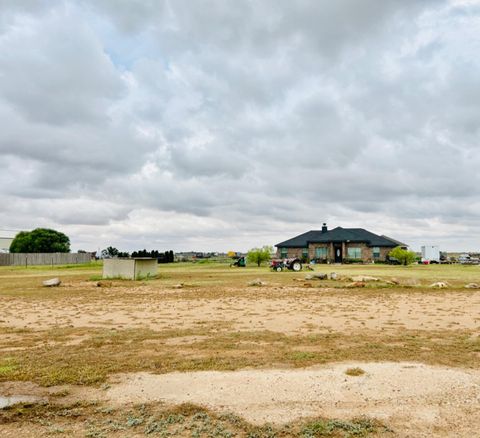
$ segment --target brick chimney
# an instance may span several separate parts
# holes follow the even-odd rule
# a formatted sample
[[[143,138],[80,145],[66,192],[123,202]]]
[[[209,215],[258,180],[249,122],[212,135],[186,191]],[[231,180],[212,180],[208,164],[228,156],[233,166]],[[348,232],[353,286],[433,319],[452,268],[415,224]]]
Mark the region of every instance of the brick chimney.
[[[327,224],[325,223],[323,223],[322,229],[322,233],[326,233],[328,231]]]

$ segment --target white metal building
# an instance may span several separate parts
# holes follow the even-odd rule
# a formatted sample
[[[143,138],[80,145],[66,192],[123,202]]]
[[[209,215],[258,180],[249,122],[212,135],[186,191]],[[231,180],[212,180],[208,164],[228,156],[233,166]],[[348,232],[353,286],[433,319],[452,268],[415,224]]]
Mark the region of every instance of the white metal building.
[[[0,230],[0,252],[9,252],[9,249],[12,242],[16,234],[16,231]]]

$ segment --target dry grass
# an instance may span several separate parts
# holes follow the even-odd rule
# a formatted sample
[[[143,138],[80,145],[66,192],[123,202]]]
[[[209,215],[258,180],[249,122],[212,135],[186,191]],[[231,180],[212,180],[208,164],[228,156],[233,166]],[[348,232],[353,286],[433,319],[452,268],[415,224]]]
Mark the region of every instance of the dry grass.
[[[467,367],[479,367],[480,338],[465,332],[419,332],[403,331],[387,337],[377,334],[367,335],[324,334],[291,336],[270,332],[224,332],[215,327],[206,326],[195,330],[157,332],[145,329],[113,330],[95,330],[59,329],[36,333],[25,333],[24,339],[2,344],[7,351],[9,344],[21,349],[2,354],[0,361],[0,381],[18,380],[35,382],[45,386],[64,384],[92,385],[104,382],[110,374],[122,372],[145,371],[160,373],[175,371],[216,370],[232,370],[247,367],[273,367],[279,364],[291,367],[301,367],[339,361],[417,361],[430,364]],[[181,340],[186,337],[201,337],[196,341],[183,344]],[[81,337],[81,343],[68,344],[73,337]],[[170,342],[177,337],[181,342]]]
[[[0,381],[32,381],[44,386],[64,384],[100,386],[114,373],[142,371],[157,372],[289,367],[293,368],[344,361],[416,361],[429,364],[476,368],[480,367],[480,293],[463,289],[465,282],[480,282],[480,266],[416,266],[410,267],[372,266],[316,266],[317,272],[337,272],[343,281],[303,281],[305,273],[274,273],[265,268],[238,269],[208,263],[160,266],[158,278],[147,281],[111,281],[104,287],[95,287],[102,270],[98,264],[76,267],[0,268]],[[182,406],[175,410],[157,404],[113,411],[104,406],[81,403],[73,406],[28,405],[0,411],[0,422],[6,430],[12,425],[12,436],[19,436],[19,428],[33,436],[62,434],[66,436],[142,436],[146,435],[279,437],[284,436],[389,436],[382,424],[365,419],[345,421],[319,418],[278,427],[256,427],[232,415],[220,416],[195,406]],[[355,275],[371,275],[387,280],[395,278],[402,284],[393,286],[385,281],[369,283],[364,288],[346,289],[347,278]],[[62,287],[43,288],[40,281],[53,276],[61,277]],[[451,287],[441,290],[428,289],[428,285],[435,281],[447,281]],[[248,282],[258,277],[268,284],[260,288],[247,287]],[[356,377],[364,371],[353,367],[345,373]],[[62,389],[57,398],[68,394],[68,389]],[[186,285],[180,289],[173,288],[180,283]]]
[[[317,310],[309,305],[318,301],[316,289],[299,288],[293,278],[303,278],[303,273],[271,273],[265,268],[231,269],[222,265],[178,265],[160,266],[160,277],[150,281],[112,281],[112,288],[95,287],[96,282],[89,279],[100,274],[98,265],[75,268],[0,268],[0,296],[13,318],[23,309],[28,314],[43,306],[45,328],[32,323],[23,327],[13,327],[0,317],[0,381],[17,380],[33,381],[46,386],[68,383],[86,385],[100,384],[112,373],[135,371],[163,372],[194,370],[231,370],[246,367],[273,367],[277,365],[299,367],[338,361],[364,360],[417,361],[432,364],[467,367],[479,367],[480,341],[477,330],[460,328],[453,323],[436,329],[406,329],[398,319],[386,320],[380,330],[367,329],[370,317],[359,317],[360,305],[356,308],[355,303],[388,302],[394,297],[413,294],[423,299],[427,294],[434,303],[447,293],[460,295],[467,301],[469,295],[457,288],[461,283],[476,280],[480,273],[479,267],[443,266],[391,267],[387,266],[337,266],[328,268],[346,277],[358,274],[415,279],[422,283],[419,287],[388,286],[382,289],[376,283],[361,289],[350,290],[342,288],[342,282],[321,282],[321,297],[329,306],[324,313],[344,312],[345,322],[358,324],[347,330],[323,329],[307,318],[301,321],[302,329],[282,332],[266,329],[263,323],[275,314],[280,322],[296,311],[301,319],[303,310],[297,311],[300,303],[315,317]],[[150,322],[159,314],[147,312],[154,304],[160,311],[165,304],[176,306],[186,302],[185,315],[165,314],[153,329]],[[97,319],[99,309],[108,317],[117,307],[130,319],[128,323]],[[434,280],[446,280],[457,289],[433,291],[421,286]],[[41,279],[53,275],[60,276],[65,287],[55,288],[41,288]],[[213,315],[208,317],[192,307],[200,301],[215,304]],[[246,288],[247,281],[262,276],[272,287]],[[73,305],[76,315],[65,318],[61,311]],[[192,284],[191,288],[177,290],[170,287],[181,282]],[[93,323],[81,326],[84,317],[90,313]],[[432,322],[442,309],[433,309]],[[261,301],[264,306],[263,310],[253,311]],[[261,322],[256,327],[252,322],[255,318]],[[420,312],[432,312],[432,308],[424,308]],[[253,310],[245,311],[244,303]],[[225,315],[238,315],[237,319]],[[316,269],[327,271],[323,266]],[[345,307],[346,300],[352,301]]]
[[[353,376],[360,376],[365,374],[365,371],[362,369],[358,367],[354,367],[352,368],[348,368],[345,372],[346,375]]]

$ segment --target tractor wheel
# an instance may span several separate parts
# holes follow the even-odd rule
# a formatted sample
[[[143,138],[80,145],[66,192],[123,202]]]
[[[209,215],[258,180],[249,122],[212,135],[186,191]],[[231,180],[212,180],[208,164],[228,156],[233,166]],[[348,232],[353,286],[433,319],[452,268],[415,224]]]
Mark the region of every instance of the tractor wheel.
[[[292,267],[293,271],[297,271],[295,272],[301,271],[302,267],[302,264],[299,262],[294,262],[292,265]]]
[[[277,272],[281,272],[282,271],[282,267],[280,266],[278,266],[275,268]]]

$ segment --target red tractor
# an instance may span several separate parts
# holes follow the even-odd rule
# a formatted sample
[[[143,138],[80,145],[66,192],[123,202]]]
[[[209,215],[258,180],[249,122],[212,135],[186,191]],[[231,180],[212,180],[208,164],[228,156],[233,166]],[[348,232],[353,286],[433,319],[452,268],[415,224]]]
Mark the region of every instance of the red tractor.
[[[286,259],[273,259],[270,264],[270,268],[275,271],[279,272],[285,270],[292,270],[297,272],[302,270],[302,264],[299,258],[288,258]]]

